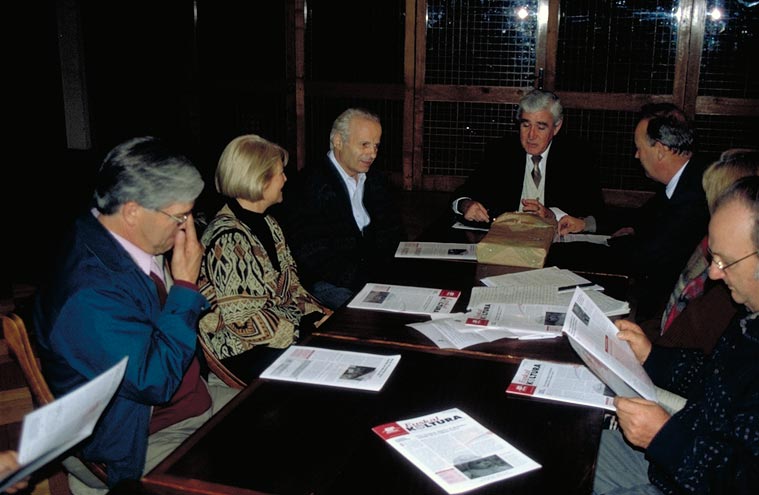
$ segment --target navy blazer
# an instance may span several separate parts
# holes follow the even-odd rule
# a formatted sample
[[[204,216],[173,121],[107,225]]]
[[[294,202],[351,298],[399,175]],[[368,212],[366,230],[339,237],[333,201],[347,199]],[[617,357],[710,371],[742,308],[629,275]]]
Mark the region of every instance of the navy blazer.
[[[568,214],[576,217],[599,216],[603,210],[603,201],[594,154],[589,145],[560,134],[553,138],[545,169],[545,206],[559,208]],[[497,216],[504,212],[519,210],[525,169],[526,153],[521,145],[518,135],[508,135],[490,143],[486,147],[481,164],[454,194],[453,200],[462,197],[469,197],[483,204],[489,211],[491,216]]]
[[[362,232],[356,224],[345,184],[329,158],[325,157],[323,161],[305,166],[292,180],[287,182],[284,192],[284,202],[272,211],[282,226],[289,246],[296,261],[302,282],[310,289],[315,282],[322,281],[357,291],[370,279],[383,272],[392,259],[403,234],[400,212],[396,199],[380,172],[372,169],[366,175],[363,203],[369,214],[371,221]]]

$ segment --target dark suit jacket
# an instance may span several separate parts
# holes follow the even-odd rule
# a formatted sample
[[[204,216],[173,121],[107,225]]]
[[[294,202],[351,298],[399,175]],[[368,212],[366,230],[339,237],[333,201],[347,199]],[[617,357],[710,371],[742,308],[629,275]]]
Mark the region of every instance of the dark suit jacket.
[[[387,263],[391,261],[403,234],[400,212],[396,198],[378,171],[370,170],[367,174],[364,192],[364,204],[372,221],[361,233],[355,221],[345,184],[329,159],[325,158],[321,163],[307,165],[296,177],[287,182],[281,207],[271,212],[282,224],[286,238],[297,263],[301,279],[308,289],[317,281],[325,281],[337,286],[358,290],[371,278],[383,271]]]
[[[628,266],[628,271],[635,279],[639,299],[636,320],[640,321],[659,316],[679,275],[696,246],[706,234],[709,216],[705,195],[701,183],[703,172],[708,164],[706,159],[694,155],[688,163],[671,198],[667,198],[663,187],[635,213],[633,224],[636,234],[613,239],[610,243],[611,254],[617,263]]]
[[[599,216],[603,209],[603,199],[598,177],[594,154],[589,145],[560,134],[553,138],[546,164],[545,192],[546,206],[559,208],[572,216],[581,217],[592,215]],[[520,143],[518,135],[509,135],[487,144],[481,164],[454,194],[452,200],[462,197],[469,197],[483,204],[493,217],[505,212],[519,210],[525,167],[526,153]]]

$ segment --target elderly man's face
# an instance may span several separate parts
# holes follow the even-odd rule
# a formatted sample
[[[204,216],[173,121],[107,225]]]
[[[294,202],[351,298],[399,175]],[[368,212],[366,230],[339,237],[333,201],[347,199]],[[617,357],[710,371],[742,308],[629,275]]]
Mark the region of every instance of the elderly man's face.
[[[562,120],[555,124],[551,112],[547,110],[543,110],[536,112],[523,112],[520,118],[520,141],[522,146],[527,153],[533,155],[541,155],[546,149],[555,135],[559,132],[562,124]]]
[[[336,160],[349,176],[354,177],[358,174],[368,172],[377,155],[382,133],[381,125],[375,121],[360,117],[355,117],[350,121],[348,139],[344,140],[340,133],[333,137],[333,150]]]
[[[722,279],[730,290],[732,298],[739,304],[744,304],[753,312],[759,311],[759,256],[751,255],[739,262],[722,270],[718,267],[716,262],[720,261],[726,265],[736,261],[758,249],[753,243],[751,235],[756,222],[747,206],[736,200],[732,200],[720,207],[712,216],[709,226],[709,246],[713,254],[714,261],[709,267],[709,277],[715,280]]]
[[[193,222],[192,211],[194,203],[173,203],[159,210],[154,210],[143,208],[141,217],[136,225],[137,232],[140,247],[147,252],[156,255],[164,253],[173,248],[177,234],[186,228],[186,222]],[[179,223],[185,216],[189,216],[185,222]]]

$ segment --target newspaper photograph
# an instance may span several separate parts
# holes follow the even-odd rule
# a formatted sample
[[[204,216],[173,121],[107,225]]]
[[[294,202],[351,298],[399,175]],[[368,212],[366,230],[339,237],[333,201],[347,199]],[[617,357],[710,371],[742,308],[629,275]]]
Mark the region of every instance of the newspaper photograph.
[[[400,361],[401,355],[380,355],[347,351],[340,351],[313,347],[292,345],[265,370],[261,373],[260,378],[374,391],[380,391]]]
[[[572,298],[562,331],[568,336],[570,344],[586,365],[618,395],[625,397],[642,397],[656,402],[656,392],[653,383],[635,356],[628,343],[617,338],[617,328],[587,294],[580,289],[576,289]]]
[[[348,304],[349,308],[378,310],[405,313],[433,315],[450,313],[461,294],[459,290],[447,290],[371,283],[367,283],[362,289]]]
[[[465,260],[476,261],[476,244],[458,243],[418,242],[401,241],[394,256],[398,258],[416,258],[435,259],[458,260]]]
[[[380,425],[371,429],[434,481],[449,494],[461,493],[537,469],[541,466],[458,408],[454,408],[427,415]]]
[[[506,389],[507,393],[524,396],[602,408],[615,411],[613,400],[615,394],[592,372],[585,366],[580,364],[562,363],[529,359],[523,359],[511,382]]]

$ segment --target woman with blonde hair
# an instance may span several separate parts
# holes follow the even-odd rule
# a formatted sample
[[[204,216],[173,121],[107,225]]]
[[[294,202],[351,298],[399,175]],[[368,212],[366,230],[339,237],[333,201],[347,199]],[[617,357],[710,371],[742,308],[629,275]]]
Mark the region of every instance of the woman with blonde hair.
[[[225,198],[225,204],[208,224],[201,238],[205,251],[198,284],[211,305],[211,310],[201,318],[199,325],[201,341],[205,348],[241,381],[247,383],[283,350],[296,341],[332,312],[301,286],[296,265],[279,224],[266,211],[269,207],[282,201],[282,188],[287,180],[284,171],[289,155],[282,147],[256,135],[250,134],[237,137],[228,144],[221,155],[215,174],[216,189]]]

